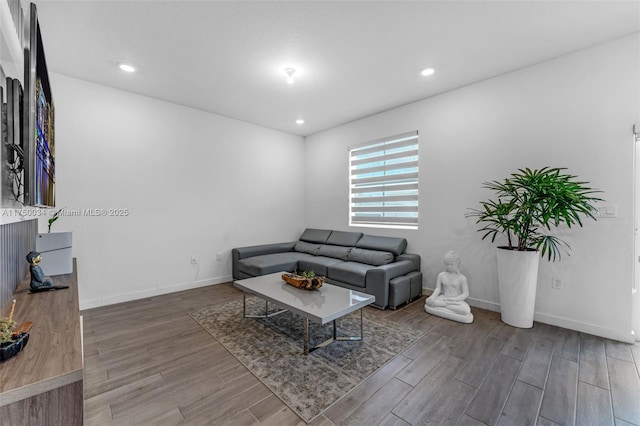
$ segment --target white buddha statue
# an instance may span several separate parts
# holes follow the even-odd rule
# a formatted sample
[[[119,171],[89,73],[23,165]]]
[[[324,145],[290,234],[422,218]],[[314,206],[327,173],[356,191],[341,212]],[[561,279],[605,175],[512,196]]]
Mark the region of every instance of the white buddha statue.
[[[425,310],[427,313],[463,323],[473,323],[473,315],[468,304],[464,301],[469,295],[468,285],[466,277],[459,271],[460,261],[460,257],[451,250],[444,257],[445,270],[438,275],[435,290],[426,300],[425,305]]]

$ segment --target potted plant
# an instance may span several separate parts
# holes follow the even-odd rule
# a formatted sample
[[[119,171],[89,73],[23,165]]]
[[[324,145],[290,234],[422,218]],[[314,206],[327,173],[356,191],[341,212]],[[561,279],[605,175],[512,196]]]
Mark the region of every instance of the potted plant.
[[[16,324],[13,320],[13,315],[16,304],[16,300],[14,299],[11,307],[11,311],[8,318],[0,318],[0,362],[3,362],[16,355],[26,346],[29,338],[27,331],[31,328],[32,322],[24,323],[16,330],[15,327]]]
[[[55,275],[68,274],[73,272],[72,250],[72,232],[51,232],[51,229],[55,222],[59,219],[65,208],[60,208],[52,214],[48,221],[48,226],[47,233],[39,233],[36,242],[36,250],[42,254],[42,260],[40,265],[47,275]]]
[[[16,324],[12,319],[8,318],[0,318],[0,346],[13,342],[13,330]]]
[[[484,182],[483,187],[493,191],[498,199],[481,202],[482,209],[472,209],[466,216],[477,218],[476,223],[484,225],[478,231],[483,233],[482,239],[490,238],[493,243],[498,235],[506,236],[507,246],[498,246],[497,253],[501,312],[502,320],[507,324],[523,328],[532,328],[536,292],[539,258],[546,256],[549,261],[561,260],[561,251],[570,249],[569,244],[552,234],[553,229],[563,224],[570,228],[575,225],[582,227],[582,217],[596,220],[594,202],[603,200],[593,195],[600,192],[589,187],[587,182],[579,181],[576,176],[566,173],[564,168],[555,168],[546,167],[536,170],[520,169],[502,182],[498,181]]]
[[[51,228],[54,223],[58,220],[60,215],[63,210],[63,208],[62,208],[58,210],[48,219],[48,228],[47,232],[50,233],[51,233]]]

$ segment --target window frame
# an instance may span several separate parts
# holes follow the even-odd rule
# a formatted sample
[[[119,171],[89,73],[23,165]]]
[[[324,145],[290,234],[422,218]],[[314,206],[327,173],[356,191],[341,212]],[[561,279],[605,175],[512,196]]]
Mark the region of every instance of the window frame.
[[[349,226],[406,229],[419,229],[419,134],[417,130],[354,145],[348,147],[349,181]]]

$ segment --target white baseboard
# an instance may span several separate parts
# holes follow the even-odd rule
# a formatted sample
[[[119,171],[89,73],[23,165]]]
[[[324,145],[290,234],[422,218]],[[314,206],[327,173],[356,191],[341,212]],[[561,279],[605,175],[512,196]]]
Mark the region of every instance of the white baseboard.
[[[83,310],[95,308],[119,303],[176,292],[218,284],[224,283],[232,281],[232,275],[217,277],[185,283],[181,283],[157,288],[118,294],[105,297],[83,300],[79,300],[79,307],[81,311]]]
[[[633,344],[635,341],[635,336],[631,330],[628,332],[612,329],[589,323],[574,320],[543,313],[535,312],[534,315],[534,320],[539,322],[564,328],[589,334]]]
[[[626,332],[601,326],[594,324],[578,321],[568,318],[537,312],[534,312],[534,321],[560,327],[601,337],[633,344],[636,340],[636,336],[631,330]],[[488,310],[495,312],[501,312],[499,303],[468,297],[466,301],[470,306]],[[434,291],[431,289],[423,288],[423,295],[429,295]]]
[[[495,312],[501,312],[499,303],[492,302],[481,299],[471,298],[467,298],[466,301],[470,306],[479,308]]]
[[[222,283],[232,281],[232,276],[217,277],[186,283],[182,283],[158,288],[119,294],[105,297],[79,301],[80,310],[84,310],[150,297]],[[568,329],[633,344],[637,338],[632,331],[625,332],[575,320],[543,313],[535,312],[534,317],[535,321]],[[494,302],[469,297],[465,300],[470,306],[495,312],[500,312],[500,304]],[[429,295],[434,291],[423,287],[423,295]]]

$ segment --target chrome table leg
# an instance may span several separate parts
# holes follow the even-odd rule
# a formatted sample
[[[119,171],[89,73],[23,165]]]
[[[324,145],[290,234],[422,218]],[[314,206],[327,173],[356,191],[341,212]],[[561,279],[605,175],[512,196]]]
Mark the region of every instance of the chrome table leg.
[[[269,301],[265,300],[265,313],[261,315],[247,315],[246,312],[246,292],[243,292],[243,318],[268,318],[288,311],[286,309],[282,309],[271,313],[269,313],[268,308],[268,302]]]

